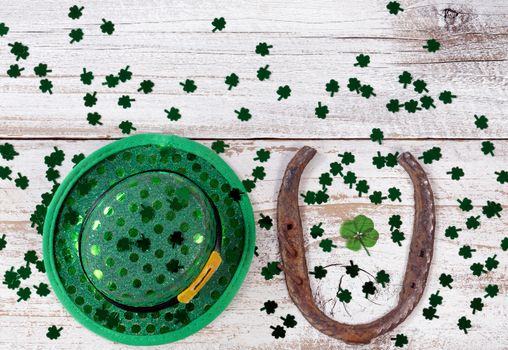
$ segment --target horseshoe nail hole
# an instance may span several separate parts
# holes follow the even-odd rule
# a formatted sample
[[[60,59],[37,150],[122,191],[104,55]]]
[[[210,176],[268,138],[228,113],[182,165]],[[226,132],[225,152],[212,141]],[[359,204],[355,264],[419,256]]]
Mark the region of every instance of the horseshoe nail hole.
[[[292,223],[288,223],[286,226],[287,230],[290,231],[294,228],[294,225]]]
[[[415,289],[416,285],[414,282],[411,284],[411,288],[414,289]]]
[[[419,257],[424,257],[425,251],[423,250],[421,250],[419,254]]]

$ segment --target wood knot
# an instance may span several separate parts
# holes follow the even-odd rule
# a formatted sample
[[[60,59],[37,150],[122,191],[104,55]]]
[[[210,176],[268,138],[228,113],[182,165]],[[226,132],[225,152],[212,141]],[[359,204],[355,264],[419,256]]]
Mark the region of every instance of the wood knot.
[[[455,10],[450,8],[447,8],[443,10],[444,18],[447,25],[454,25],[457,18],[459,14],[459,12]]]

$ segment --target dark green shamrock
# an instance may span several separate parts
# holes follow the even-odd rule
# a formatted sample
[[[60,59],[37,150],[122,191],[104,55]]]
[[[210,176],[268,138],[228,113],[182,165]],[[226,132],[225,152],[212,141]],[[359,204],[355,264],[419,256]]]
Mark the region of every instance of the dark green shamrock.
[[[426,320],[432,320],[435,318],[440,318],[438,317],[440,316],[436,315],[437,309],[431,306],[427,308],[423,308],[422,313]]]
[[[14,267],[11,267],[11,269],[6,271],[5,270],[3,284],[5,284],[6,285],[8,289],[15,289],[19,287],[20,283],[21,283],[19,274],[15,271],[14,272]]]
[[[278,325],[276,326],[271,326],[269,327],[273,330],[271,334],[275,339],[284,338],[286,334],[286,331],[282,326]]]
[[[346,247],[353,251],[359,251],[362,247],[370,257],[370,253],[367,248],[373,247],[376,243],[379,237],[379,233],[375,230],[373,221],[369,218],[363,215],[358,215],[352,220],[348,220],[342,223],[340,230],[340,234],[342,238],[346,239]]]
[[[241,190],[237,188],[234,188],[230,190],[228,194],[228,197],[232,199],[236,202],[239,202],[241,199],[243,194],[245,193],[241,191]]]
[[[256,186],[255,182],[252,180],[248,179],[244,179],[243,181],[242,179],[242,183],[246,191],[250,193]]]
[[[141,207],[140,214],[143,222],[148,222],[154,219],[155,217],[155,210],[152,206],[141,204]]]
[[[20,68],[18,64],[13,64],[15,65],[10,65],[10,67],[7,71],[7,75],[12,78],[16,78],[20,76],[21,76],[21,72],[25,69],[21,67]]]
[[[478,129],[483,130],[487,128],[488,128],[488,118],[484,115],[479,116],[475,115],[474,114],[475,121],[475,125]]]
[[[386,166],[389,167],[394,167],[398,164],[398,160],[399,152],[394,152],[396,153],[388,153],[386,156]]]
[[[80,154],[75,154],[71,160],[74,165],[75,166],[83,160],[84,160],[85,156],[83,153],[78,153]]]
[[[30,266],[29,268],[29,264],[25,265],[27,266],[22,266],[17,269],[17,272],[20,277],[24,280],[28,279],[31,275],[32,272]]]
[[[357,78],[349,78],[347,88],[352,92],[360,93],[361,83]]]
[[[416,113],[416,111],[422,110],[420,109],[422,108],[418,107],[418,101],[411,99],[410,100],[404,103],[404,107],[407,112],[410,113]]]
[[[279,86],[279,87],[276,92],[278,96],[279,96],[277,100],[280,101],[283,99],[286,99],[291,96],[291,88],[287,85],[283,86]]]
[[[378,96],[374,93],[374,89],[372,86],[368,85],[362,85],[359,90],[360,90],[362,97],[369,98],[372,96]]]
[[[255,53],[261,55],[261,56],[265,56],[270,54],[270,49],[274,47],[271,45],[269,45],[265,42],[260,42],[257,46],[256,44]]]
[[[137,130],[135,129],[137,128],[133,127],[133,123],[129,121],[123,121],[119,124],[118,128],[119,127],[123,134],[130,134],[131,132],[132,131]]]
[[[214,141],[211,145],[212,151],[213,149],[217,154],[224,153],[226,148],[227,148],[231,147],[222,140],[216,140],[218,141]]]
[[[496,254],[491,257],[488,257],[485,262],[485,266],[489,272],[490,271],[491,271],[498,268],[499,262],[496,258],[497,256],[497,254]]]
[[[183,269],[183,267],[177,259],[171,259],[166,265],[166,269],[171,273],[179,273],[177,272],[181,269]]]
[[[324,230],[322,227],[322,224],[324,224],[320,222],[319,224],[315,225],[312,226],[310,230],[310,235],[315,239],[323,236]]]
[[[323,186],[323,189],[332,184],[333,179],[328,172],[324,172],[326,173],[322,173],[319,178],[319,184]]]
[[[472,253],[477,251],[475,250],[477,249],[473,249],[468,245],[464,245],[459,249],[459,253],[457,253],[465,259],[468,259],[472,257]]]
[[[47,337],[48,338],[52,340],[59,338],[61,334],[60,333],[63,329],[63,327],[58,328],[54,325],[50,327],[49,327],[46,335]]]
[[[400,75],[399,76],[399,83],[403,84],[403,88],[404,88],[408,87],[406,86],[412,83],[412,76],[409,72],[405,71]]]
[[[435,103],[434,105],[434,100],[432,97],[425,95],[420,98],[421,106],[425,109],[427,110],[431,108],[436,108]]]
[[[25,45],[20,42],[13,42],[15,43],[10,43],[7,45],[11,48],[10,52],[15,56],[16,56],[16,60],[17,62],[20,58],[22,59],[26,59],[29,55],[29,50],[28,46]]]
[[[307,191],[304,195],[302,192],[301,196],[304,198],[304,202],[309,205],[316,204],[316,193],[312,191]]]
[[[287,313],[286,317],[281,317],[279,318],[283,320],[283,325],[289,328],[294,328],[297,324],[297,322],[294,315],[288,314]]]
[[[457,98],[457,96],[452,94],[450,91],[446,91],[446,90],[442,92],[441,92],[439,96],[439,100],[440,100],[445,104],[450,104],[454,98]]]
[[[390,231],[393,231],[394,228],[399,229],[401,226],[402,225],[401,216],[395,214],[389,217],[388,223],[390,227]]]
[[[263,149],[259,149],[256,153],[257,156],[253,159],[262,163],[267,162],[270,158],[270,151],[266,150],[262,148]]]
[[[266,67],[260,67],[257,71],[257,78],[261,81],[267,80],[269,79],[271,75],[271,71],[269,69],[269,65],[264,66]]]
[[[228,77],[227,75],[225,79],[225,84],[228,85],[228,90],[230,90],[234,87],[238,86],[239,82],[239,77],[235,73],[231,73]]]
[[[49,94],[52,94],[52,91],[53,85],[51,81],[47,79],[42,79],[41,78],[39,87],[40,91],[44,93],[49,92]]]
[[[342,164],[336,162],[332,162],[331,164],[330,162],[330,173],[334,176],[340,175],[342,178],[343,174],[343,168]]]
[[[136,240],[135,243],[136,247],[140,249],[143,252],[145,252],[149,250],[151,246],[151,242],[149,238],[148,238],[143,234],[142,234],[140,239]],[[149,273],[151,271],[150,269]]]
[[[472,308],[472,313],[475,314],[477,310],[478,311],[482,311],[483,307],[484,307],[484,303],[483,303],[481,298],[475,298],[471,300],[470,305],[471,310]]]
[[[361,198],[362,193],[365,194],[367,194],[370,188],[366,180],[361,180],[357,182],[355,188],[358,193],[358,194]]]
[[[434,147],[424,152],[423,152],[422,156],[418,157],[418,159],[423,159],[424,164],[431,164],[434,162],[432,161],[437,161],[441,159],[442,158],[441,149],[438,147]]]
[[[485,299],[487,297],[493,298],[497,296],[499,292],[499,288],[498,285],[489,284],[484,289],[486,294],[484,295]]]
[[[118,100],[118,105],[122,107],[124,109],[130,108],[132,106],[132,102],[133,102],[136,100],[127,95],[122,95]]]
[[[119,77],[115,75],[111,74],[110,74],[106,76],[105,77],[105,82],[102,83],[102,85],[106,85],[107,87],[112,88],[116,87],[119,83]]]
[[[470,266],[470,270],[471,270],[473,275],[479,277],[483,274],[488,272],[486,271],[484,265],[480,263],[474,263]]]
[[[428,41],[427,39],[426,45],[423,46],[424,49],[427,49],[428,52],[435,52],[439,50],[440,48],[440,44],[437,40],[433,39],[429,39]]]
[[[269,216],[265,216],[265,215],[261,213],[261,215],[260,213],[261,219],[258,220],[258,225],[262,228],[266,230],[270,230],[273,225],[273,221],[271,217]]]
[[[329,239],[325,239],[321,241],[319,245],[323,252],[331,252],[332,249],[337,247],[333,242],[333,241]]]
[[[212,24],[213,28],[212,32],[221,31],[225,28],[226,24],[224,17],[219,17],[221,18],[214,18],[214,19],[211,24]]]
[[[309,272],[309,274],[314,275],[315,278],[317,279],[321,279],[326,277],[327,273],[327,271],[323,266],[319,265],[314,267],[314,271]]]
[[[44,158],[44,163],[49,167],[61,166],[64,160],[65,160],[65,156],[64,152],[56,147],[54,147],[54,151]]]
[[[336,80],[332,79],[326,84],[325,89],[330,95],[331,97],[335,96],[333,95],[338,92],[340,88],[339,84]]]
[[[467,212],[472,210],[473,209],[472,200],[466,197],[461,200],[462,199],[457,199],[457,200],[459,204],[459,208],[463,211]]]
[[[494,156],[495,145],[490,141],[483,141],[482,144],[481,150],[485,155],[489,155]]]
[[[118,240],[116,247],[119,252],[123,252],[131,250],[131,247],[133,243],[129,238],[125,237]]]
[[[35,288],[36,292],[40,297],[44,297],[50,294],[49,287],[47,284],[41,282],[38,286],[34,285],[33,287]]]
[[[122,69],[119,71],[118,76],[121,82],[125,82],[132,79],[132,72],[129,71],[129,67],[131,66],[126,66],[126,67]]]
[[[70,43],[79,42],[83,39],[84,35],[84,33],[82,29],[80,28],[76,28],[78,29],[73,29],[70,31],[68,36],[71,38]]]
[[[480,220],[479,222],[480,216],[469,216],[466,221],[466,225],[467,229],[477,229],[480,225]]]
[[[47,180],[51,182],[52,181],[56,183],[56,181],[60,176],[60,172],[57,170],[53,168],[48,168],[46,172],[46,176]]]
[[[15,157],[19,155],[19,154],[15,149],[13,145],[9,143],[3,143],[5,144],[0,144],[0,155],[3,159],[8,160],[13,160],[14,158]]]
[[[344,184],[349,185],[350,190],[356,182],[357,180],[356,174],[354,172],[348,171],[343,178]]]
[[[34,67],[34,73],[39,77],[44,77],[49,73],[53,71],[49,69],[48,68],[47,64],[41,63],[38,64],[38,65]]]
[[[368,281],[364,283],[362,287],[362,291],[365,295],[365,298],[369,299],[368,298],[369,295],[374,295],[377,289],[372,281]]]
[[[405,106],[403,105],[405,104],[400,104],[400,101],[397,99],[391,99],[387,105],[386,103],[386,106],[387,110],[393,113],[399,112],[401,107]]]
[[[451,179],[454,180],[459,180],[465,175],[463,169],[459,167],[452,167],[452,169],[445,174],[451,175]]]
[[[390,275],[383,270],[380,270],[376,275],[376,282],[382,285],[383,288],[387,287],[386,286],[390,281]]]
[[[115,30],[115,26],[113,22],[110,21],[103,18],[102,21],[102,25],[101,23],[100,28],[103,34],[104,33],[110,35],[112,35]]]
[[[197,87],[194,81],[195,80],[186,79],[185,82],[180,82],[180,84],[182,87],[184,92],[189,93],[194,93],[197,89]]]
[[[76,5],[74,5],[69,8],[69,10],[68,17],[74,20],[79,19],[82,15],[82,13],[84,9],[84,7],[79,7]]]
[[[422,94],[420,93],[427,92],[428,94],[429,90],[427,88],[427,83],[424,81],[420,79],[413,81],[414,91],[416,92]]]
[[[503,251],[507,251],[508,249],[508,237],[504,237],[501,241],[500,247],[501,247]]]
[[[345,266],[345,268],[346,274],[353,278],[357,277],[359,274],[360,269],[358,265],[354,264],[355,263],[351,260],[350,259],[350,264]]]
[[[87,92],[83,98],[84,102],[84,105],[87,107],[93,107],[97,102],[97,96],[96,98],[97,92],[93,92],[93,94],[88,93]]]
[[[321,102],[318,102],[318,104],[316,108],[315,109],[315,113],[316,117],[322,119],[326,119],[327,116],[329,112],[328,106],[326,105],[322,105]]]
[[[434,308],[442,304],[443,298],[443,297],[439,295],[439,290],[435,293],[430,295],[429,300],[429,304]]]
[[[170,110],[165,109],[164,111],[167,115],[166,116],[169,120],[173,121],[177,121],[178,120],[182,117],[178,108],[172,107],[171,106]]]
[[[378,128],[373,128],[370,135],[370,139],[374,142],[380,143],[381,145],[384,138],[384,134],[382,130]]]
[[[377,205],[381,204],[383,200],[387,199],[387,197],[382,195],[382,192],[380,191],[374,191],[369,197],[370,202]]]
[[[444,287],[448,287],[448,288],[452,289],[452,287],[453,277],[449,274],[442,273],[439,278],[439,280],[440,284]]]
[[[87,85],[91,85],[92,82],[94,78],[93,72],[85,70],[87,69],[85,68],[83,68],[83,70],[80,76],[80,79],[83,84]]]
[[[326,190],[320,190],[316,192],[316,198],[315,196],[316,204],[322,204],[328,202],[329,196],[326,192]]]
[[[140,92],[142,91],[143,93],[147,94],[152,92],[153,90],[154,85],[153,81],[149,80],[143,80],[140,84],[140,86],[137,91]]]
[[[458,321],[457,325],[460,330],[463,330],[465,334],[468,334],[468,329],[472,327],[471,325],[471,321],[464,316],[462,316]]]
[[[261,275],[264,276],[265,280],[270,280],[276,275],[280,275],[281,271],[282,272],[280,268],[279,267],[279,263],[278,261],[274,261],[272,262],[268,262],[266,266],[261,269]]]
[[[17,173],[18,177],[14,180],[15,182],[16,187],[21,188],[19,189],[25,190],[29,185],[29,180],[25,175],[24,177],[21,173]]]
[[[247,121],[251,119],[252,117],[252,116],[249,109],[242,107],[241,107],[239,111],[237,110],[233,111],[237,114],[237,118],[242,121]]]
[[[463,230],[461,229],[460,229],[455,226],[448,226],[445,230],[445,236],[453,240],[454,239],[458,238],[459,234],[457,233]]]
[[[348,303],[352,300],[352,296],[351,292],[347,289],[339,288],[339,289],[336,295],[339,301],[340,301],[347,304]]]
[[[386,6],[386,7],[389,11],[390,14],[397,15],[399,12],[403,12],[404,10],[401,6],[399,2],[395,1],[390,1]],[[406,345],[407,343],[407,336],[406,338]],[[397,337],[399,336],[398,334]]]
[[[252,171],[252,175],[255,181],[264,179],[266,175],[265,170],[265,168],[261,166],[256,166]]]
[[[19,298],[18,297],[17,302],[23,301],[27,301],[30,297],[31,295],[31,291],[28,286],[24,288],[22,288],[18,289],[17,294]]]
[[[403,347],[408,344],[408,339],[406,335],[402,334],[398,334],[394,337],[396,338],[391,338],[392,341],[394,341],[394,346],[397,347]],[[403,11],[402,8],[401,10]]]
[[[355,163],[355,155],[350,152],[345,152],[342,154],[338,154],[338,158],[339,156],[341,159],[341,163],[345,165],[349,165]]]
[[[356,62],[354,65],[354,66],[358,66],[363,68],[368,66],[370,62],[370,56],[361,54],[356,57],[357,64]]]
[[[503,209],[500,203],[495,202],[491,201],[487,201],[486,205],[482,207],[482,212],[487,218],[491,218],[495,216],[500,217],[501,217],[500,213]]]
[[[97,112],[87,113],[87,120],[89,124],[94,126],[97,125],[102,125],[102,122],[100,122],[102,116]]]
[[[4,22],[0,23],[0,37],[2,37],[8,34],[9,30],[9,27],[6,26]]]
[[[402,201],[400,197],[401,197],[401,192],[398,188],[394,187],[392,187],[388,189],[388,198],[392,201],[396,201],[397,199],[400,203]]]
[[[497,175],[496,181],[497,181],[501,184],[503,184],[508,183],[508,171],[502,170],[498,172],[495,172],[495,175]]]
[[[6,236],[4,233],[0,238],[0,251],[4,249],[6,246],[7,245]]]
[[[268,314],[272,314],[275,313],[276,308],[277,310],[278,305],[275,301],[271,300],[266,300],[268,301],[264,302],[264,305],[261,309],[260,307],[260,311],[264,311]]]

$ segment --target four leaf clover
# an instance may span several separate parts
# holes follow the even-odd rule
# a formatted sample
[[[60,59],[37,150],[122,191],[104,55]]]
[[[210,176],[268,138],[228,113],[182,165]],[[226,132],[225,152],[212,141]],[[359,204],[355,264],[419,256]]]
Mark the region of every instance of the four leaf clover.
[[[370,254],[367,248],[373,247],[376,243],[379,237],[379,233],[375,230],[373,221],[369,218],[363,215],[358,215],[352,220],[345,221],[341,226],[340,230],[340,234],[346,241],[346,247],[351,250],[358,251],[362,248],[362,246],[369,256]]]

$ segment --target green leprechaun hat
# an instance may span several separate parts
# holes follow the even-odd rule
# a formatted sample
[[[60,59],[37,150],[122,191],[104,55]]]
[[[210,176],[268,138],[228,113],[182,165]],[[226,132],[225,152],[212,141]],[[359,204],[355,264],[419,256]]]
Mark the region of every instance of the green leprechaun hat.
[[[46,268],[53,289],[67,310],[87,328],[108,339],[132,345],[155,345],[179,340],[203,328],[225,309],[238,290],[247,272],[254,252],[255,240],[255,228],[251,204],[241,182],[231,168],[217,155],[207,148],[193,141],[172,135],[153,135],[132,136],[112,143],[98,150],[77,165],[62,183],[51,202],[45,221],[43,246]]]

